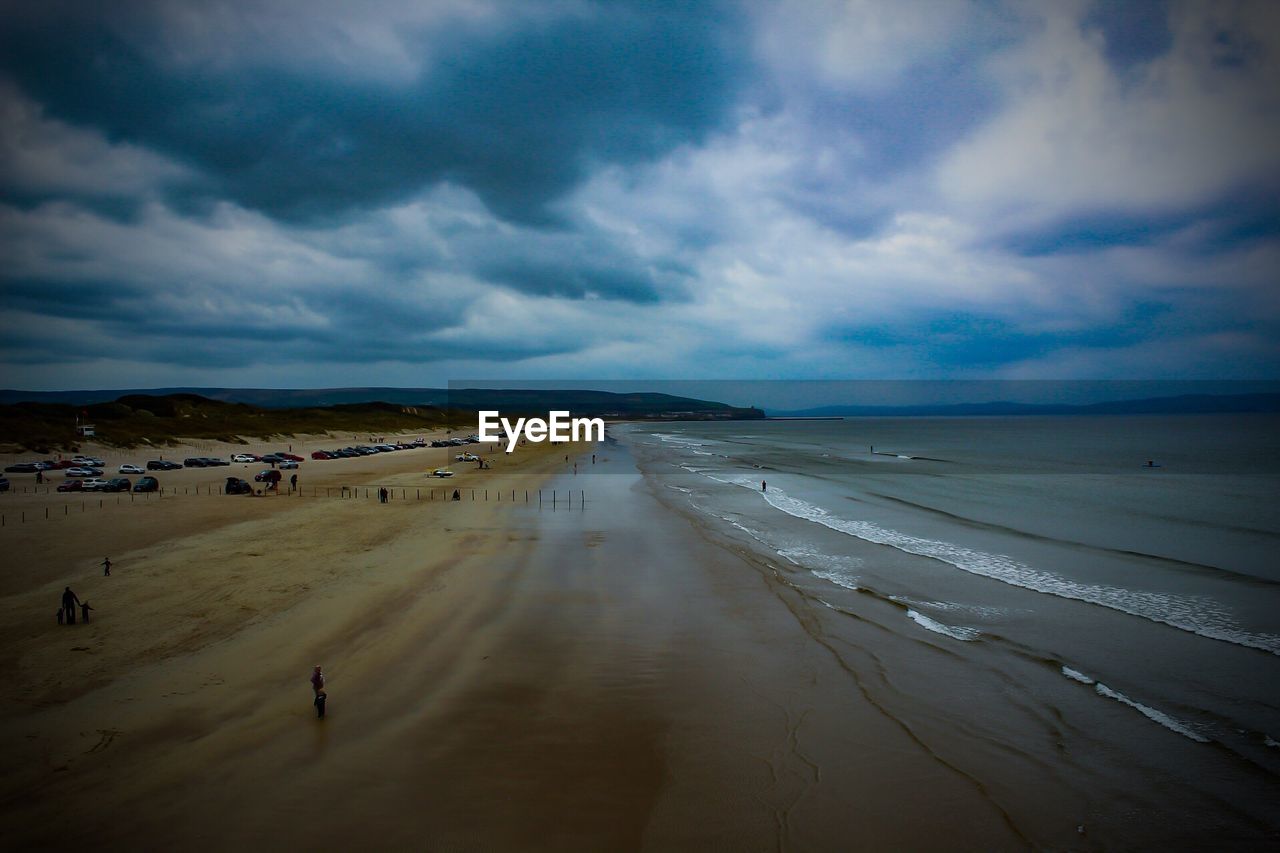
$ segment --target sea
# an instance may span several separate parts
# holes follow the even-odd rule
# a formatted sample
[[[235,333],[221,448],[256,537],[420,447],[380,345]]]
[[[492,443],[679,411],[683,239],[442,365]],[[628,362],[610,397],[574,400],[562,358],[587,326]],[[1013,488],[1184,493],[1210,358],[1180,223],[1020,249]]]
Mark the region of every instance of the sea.
[[[899,719],[947,760],[978,779],[1082,802],[1081,834],[1095,821],[1112,825],[1164,815],[1187,824],[1198,838],[1280,838],[1280,415],[1227,415],[936,417],[645,423],[614,426],[610,433],[629,447],[653,492],[721,544],[747,554],[789,590],[794,606],[875,705]]]

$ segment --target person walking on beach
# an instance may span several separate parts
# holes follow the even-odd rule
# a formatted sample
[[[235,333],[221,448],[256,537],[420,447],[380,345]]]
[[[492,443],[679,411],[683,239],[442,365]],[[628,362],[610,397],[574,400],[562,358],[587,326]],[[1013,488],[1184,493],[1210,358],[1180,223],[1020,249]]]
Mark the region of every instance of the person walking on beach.
[[[313,692],[319,694],[323,689],[325,685],[325,679],[321,665],[315,665],[310,680],[313,687]]]
[[[87,601],[81,603],[80,606],[82,614],[82,621],[87,624],[90,620],[89,615],[89,611],[93,609]]]
[[[290,478],[290,488],[291,492],[296,491],[297,487],[298,475],[293,473]]]
[[[73,591],[67,585],[62,596],[62,606],[65,616],[65,622],[70,625],[75,624],[75,607],[81,603]]]
[[[101,564],[104,569],[104,576],[110,577],[111,572],[111,568],[112,564],[109,557],[105,557]]]
[[[316,665],[313,670],[310,680],[312,685],[314,694],[313,703],[316,709],[318,718],[323,718],[325,714],[325,703],[327,699],[327,694],[324,689],[325,685],[325,679],[321,665]]]
[[[766,492],[767,490],[767,485],[766,481],[762,480],[761,487],[762,492]]]

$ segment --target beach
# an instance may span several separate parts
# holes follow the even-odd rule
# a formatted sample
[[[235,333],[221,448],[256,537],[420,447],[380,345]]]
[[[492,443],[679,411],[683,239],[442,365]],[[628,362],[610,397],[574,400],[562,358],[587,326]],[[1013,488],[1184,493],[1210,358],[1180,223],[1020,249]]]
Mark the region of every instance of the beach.
[[[905,644],[871,598],[865,612],[805,583],[794,565],[733,538],[706,517],[680,508],[685,496],[634,455],[644,432],[600,445],[523,447],[483,471],[459,463],[447,485],[426,477],[453,449],[404,451],[365,459],[302,464],[299,495],[250,497],[182,493],[2,528],[10,566],[0,598],[5,678],[0,722],[10,754],[0,797],[0,832],[20,849],[91,843],[107,849],[303,849],[326,845],[379,849],[604,850],[1078,849],[1203,843],[1227,824],[1177,825],[1150,811],[1147,791],[1111,802],[1106,768],[1083,780],[1019,743],[1017,713],[984,721],[965,709],[962,657],[936,632]],[[58,626],[52,613],[65,584],[95,607],[89,625]],[[317,663],[327,674],[328,716],[316,719],[308,677]],[[1070,718],[1059,722],[1060,751],[1082,739]],[[1005,743],[980,736],[986,726],[1009,726]],[[1141,716],[1119,709],[1120,725],[1141,729]],[[214,481],[229,469],[177,474]],[[1258,822],[1244,826],[1256,841],[1272,830]],[[460,491],[460,502],[439,500],[445,487]],[[32,503],[64,496],[5,495]],[[114,562],[110,579],[97,566],[105,554]],[[435,486],[435,501],[414,491]]]
[[[11,750],[0,815],[6,839],[24,848],[88,842],[109,848],[309,847],[322,844],[441,849],[753,849],[834,847],[851,837],[927,847],[944,828],[999,846],[1017,846],[1018,835],[973,784],[923,756],[902,729],[884,723],[855,695],[815,697],[814,683],[833,662],[796,632],[793,619],[756,575],[659,506],[624,452],[605,452],[588,477],[589,455],[545,447],[497,460],[486,474],[491,501],[440,502],[294,497],[183,496],[5,529],[14,566],[3,595],[5,667],[3,728]],[[887,771],[931,790],[930,819],[904,821],[880,774]],[[96,608],[89,625],[57,626],[50,608],[66,583]],[[378,482],[422,482],[421,459],[411,450],[376,462],[391,469],[367,472]],[[329,715],[315,720],[307,677],[316,662],[328,673]],[[526,487],[558,493],[556,508],[508,500]],[[867,718],[852,734],[839,722],[850,714]],[[111,553],[113,576],[101,577],[100,552]],[[830,746],[840,743],[841,759],[805,751]],[[563,503],[575,487],[587,506]],[[467,491],[474,485],[460,474],[450,485]]]

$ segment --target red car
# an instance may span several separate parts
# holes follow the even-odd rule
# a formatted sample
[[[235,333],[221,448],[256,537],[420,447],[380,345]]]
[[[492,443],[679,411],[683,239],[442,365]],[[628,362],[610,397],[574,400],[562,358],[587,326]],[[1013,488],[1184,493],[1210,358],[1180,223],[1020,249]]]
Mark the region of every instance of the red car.
[[[311,458],[314,460],[327,460],[333,458],[331,454],[326,451],[318,450],[311,453]]]
[[[276,455],[283,459],[300,462],[304,461],[304,457],[290,453],[282,452],[277,452]]]
[[[61,483],[56,487],[56,491],[61,492],[83,491],[83,480],[75,479],[73,480],[67,480]]]

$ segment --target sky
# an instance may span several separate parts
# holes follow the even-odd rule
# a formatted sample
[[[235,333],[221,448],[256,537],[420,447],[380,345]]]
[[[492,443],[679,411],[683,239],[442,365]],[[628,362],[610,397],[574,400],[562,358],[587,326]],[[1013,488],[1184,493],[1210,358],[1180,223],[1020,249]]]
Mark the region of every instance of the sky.
[[[722,3],[451,0],[0,3],[0,388],[441,386],[455,380],[826,379],[1277,379],[1280,362],[1280,4],[816,0]]]

